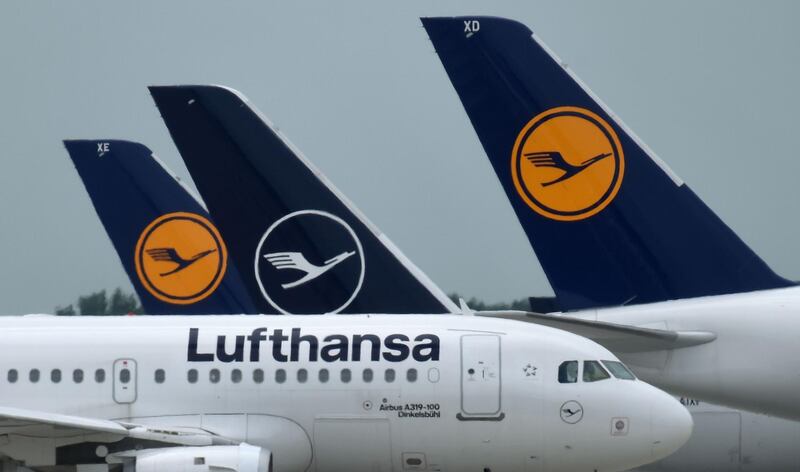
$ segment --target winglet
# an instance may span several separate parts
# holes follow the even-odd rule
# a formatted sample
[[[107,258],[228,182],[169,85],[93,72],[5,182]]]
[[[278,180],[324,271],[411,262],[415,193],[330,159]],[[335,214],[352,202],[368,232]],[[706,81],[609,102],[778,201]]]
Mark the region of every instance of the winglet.
[[[461,312],[462,315],[469,316],[474,316],[475,312],[469,307],[467,303],[463,298],[459,298],[459,304]]]

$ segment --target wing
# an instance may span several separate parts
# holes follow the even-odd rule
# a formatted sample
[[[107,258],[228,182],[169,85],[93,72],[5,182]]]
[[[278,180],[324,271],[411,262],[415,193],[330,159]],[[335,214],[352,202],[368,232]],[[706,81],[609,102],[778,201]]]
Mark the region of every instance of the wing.
[[[486,311],[474,313],[475,315],[517,320],[542,325],[567,331],[590,339],[605,347],[615,353],[623,353],[646,352],[682,348],[708,343],[716,339],[716,334],[705,331],[674,331],[658,329],[645,328],[577,318],[563,315],[554,315],[515,311]]]
[[[51,413],[37,410],[30,410],[7,407],[0,407],[0,434],[24,435],[34,438],[52,438],[88,435],[105,435],[112,440],[116,440],[126,437],[154,440],[171,444],[190,445],[196,446],[218,444],[231,444],[231,442],[218,437],[204,430],[189,428],[165,428],[151,429],[143,425],[125,422]]]
[[[77,416],[57,414],[42,411],[0,407],[0,435],[7,439],[0,443],[0,454],[24,462],[30,466],[55,464],[56,448],[83,443],[119,443],[119,447],[127,447],[126,438],[153,447],[230,445],[238,443],[215,435],[204,430],[189,428],[151,428],[143,425]]]
[[[183,260],[178,254],[175,248],[153,248],[146,250],[147,254],[155,261],[163,261],[170,262],[179,263]]]
[[[27,436],[43,438],[61,437],[97,433],[115,435],[122,437],[127,436],[128,429],[116,422],[111,421],[69,416],[43,412],[4,407],[0,407],[0,434],[20,434],[24,432]]]

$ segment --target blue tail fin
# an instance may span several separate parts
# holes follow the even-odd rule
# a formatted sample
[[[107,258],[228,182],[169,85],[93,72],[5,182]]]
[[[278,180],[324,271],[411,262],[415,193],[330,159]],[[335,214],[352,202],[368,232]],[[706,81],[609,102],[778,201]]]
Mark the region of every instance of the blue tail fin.
[[[256,313],[256,308],[247,293],[235,265],[228,259],[226,246],[204,208],[191,195],[156,159],[148,148],[138,143],[118,140],[67,140],[64,144],[88,192],[96,211],[112,242],[147,314],[229,314]]]
[[[485,17],[458,18],[427,18],[421,20],[558,298],[559,305],[566,310],[750,291],[793,285],[777,275],[608,109],[522,24],[505,19]]]
[[[149,89],[198,188],[226,239],[237,243],[230,248],[233,258],[243,270],[243,277],[251,293],[260,294],[255,303],[265,313],[445,313],[457,310],[450,300],[406,258],[340,193],[237,92],[218,86],[164,86]]]

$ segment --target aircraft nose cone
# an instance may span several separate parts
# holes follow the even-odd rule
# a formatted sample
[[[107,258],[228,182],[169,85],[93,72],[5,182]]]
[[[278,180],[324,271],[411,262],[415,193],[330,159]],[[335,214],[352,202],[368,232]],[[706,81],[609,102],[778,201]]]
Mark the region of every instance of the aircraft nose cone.
[[[693,421],[690,413],[683,405],[674,398],[662,392],[664,399],[653,407],[651,419],[651,427],[653,443],[652,453],[654,462],[668,456],[676,451],[684,445],[690,437],[693,429]]]

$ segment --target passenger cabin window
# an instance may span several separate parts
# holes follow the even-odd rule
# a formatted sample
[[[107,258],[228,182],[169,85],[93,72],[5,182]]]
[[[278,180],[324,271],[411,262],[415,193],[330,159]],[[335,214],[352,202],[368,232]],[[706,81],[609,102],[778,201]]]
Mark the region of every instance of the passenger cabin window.
[[[83,370],[79,369],[75,369],[73,372],[73,381],[76,383],[82,383],[84,378],[84,375]]]
[[[584,361],[583,372],[583,382],[593,382],[603,380],[610,378],[609,374],[601,365],[598,361]]]
[[[198,371],[195,369],[189,369],[187,372],[187,378],[188,382],[193,384],[197,382],[198,380]]]
[[[438,369],[434,367],[433,367],[428,370],[428,380],[433,383],[437,383],[440,379],[440,373]]]
[[[275,373],[275,377],[276,383],[277,383],[281,384],[285,382],[287,377],[286,371],[283,369],[277,369]]]
[[[416,382],[418,374],[416,369],[412,368],[411,368],[407,370],[406,379],[407,381],[411,383]]]
[[[215,384],[219,382],[221,377],[220,371],[217,369],[211,369],[209,372],[209,380],[210,382]]]
[[[40,371],[37,369],[31,369],[29,373],[29,378],[30,382],[35,383],[39,382],[40,376]]]
[[[576,383],[578,379],[578,361],[565,361],[559,366],[558,373],[558,382],[563,384],[568,383]]]
[[[231,381],[234,383],[240,383],[242,379],[242,373],[240,369],[233,369],[231,372]]]
[[[373,378],[373,373],[372,369],[368,368],[364,369],[362,374],[362,378],[365,383],[369,383],[372,382]]]
[[[318,374],[319,381],[322,383],[327,383],[329,379],[329,373],[328,369],[321,369]]]
[[[351,380],[352,375],[350,369],[342,369],[341,373],[340,378],[343,383],[349,383]]]
[[[634,374],[622,363],[617,361],[611,361],[605,360],[601,362],[611,373],[615,377],[619,379],[628,380],[635,380],[636,378]]]
[[[385,373],[384,374],[384,378],[387,383],[393,383],[395,380],[396,375],[395,370],[390,368],[391,369],[386,369]]]
[[[162,369],[157,369],[154,374],[154,379],[156,383],[160,384],[164,383],[165,379],[165,371]]]
[[[105,379],[105,370],[103,369],[97,369],[95,372],[95,381],[98,383],[104,383]]]
[[[16,369],[12,369],[8,371],[7,378],[9,383],[13,383],[17,382],[18,378],[18,372]]]
[[[297,372],[297,381],[300,383],[304,383],[307,381],[308,377],[308,371],[305,369],[299,369]]]
[[[51,381],[54,383],[58,383],[60,382],[62,377],[60,369],[55,369],[51,370]]]
[[[263,383],[265,377],[264,375],[264,371],[261,369],[255,369],[253,372],[253,379],[254,383],[259,384]]]
[[[130,369],[126,368],[124,368],[120,370],[119,375],[119,380],[122,384],[126,384],[130,382],[131,380],[131,373]]]

